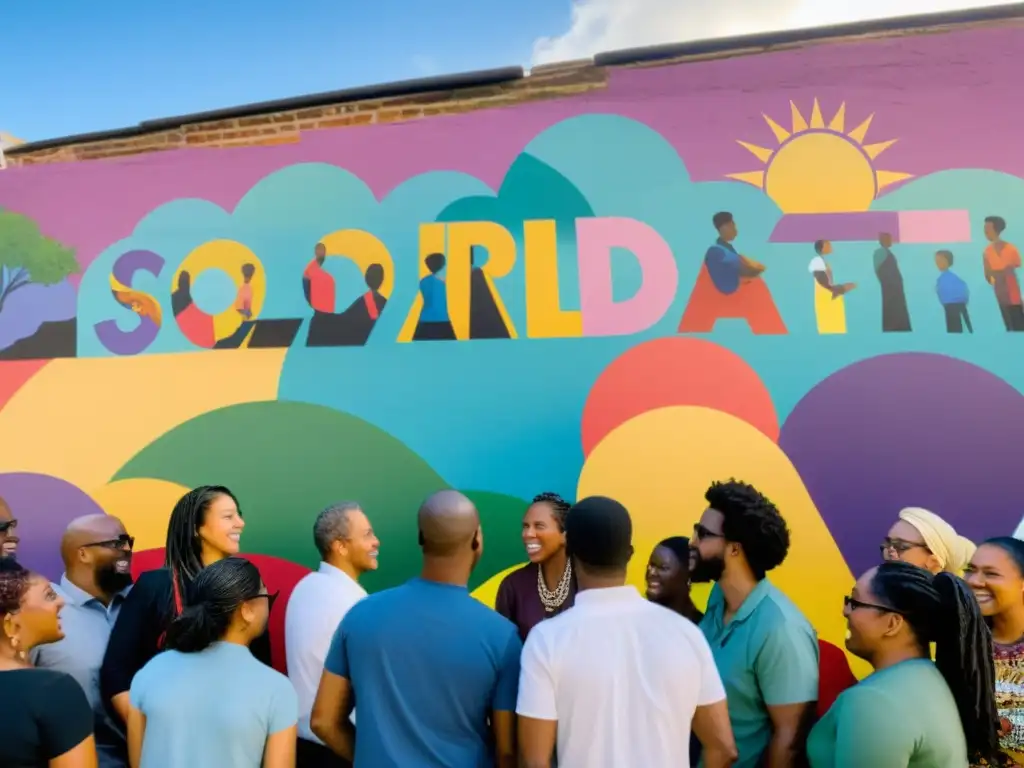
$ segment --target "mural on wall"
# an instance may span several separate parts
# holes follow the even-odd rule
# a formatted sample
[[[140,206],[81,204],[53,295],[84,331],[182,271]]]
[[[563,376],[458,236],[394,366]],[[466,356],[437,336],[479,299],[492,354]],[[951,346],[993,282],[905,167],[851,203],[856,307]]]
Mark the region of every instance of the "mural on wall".
[[[771,577],[807,612],[826,642],[843,645],[842,599],[857,574],[879,559],[878,545],[900,507],[928,506],[974,539],[1014,532],[1022,514],[1011,442],[1024,428],[1024,322],[1013,233],[1024,221],[1024,155],[1003,123],[972,120],[1012,84],[994,57],[982,85],[956,68],[1024,42],[1024,31],[1010,28],[827,45],[799,51],[617,72],[601,94],[406,124],[310,134],[299,145],[153,155],[133,160],[11,170],[0,181],[0,468],[0,496],[18,519],[22,560],[54,577],[60,573],[56,541],[69,518],[98,509],[121,517],[137,539],[139,565],[159,564],[168,514],[182,492],[201,483],[225,483],[238,493],[248,520],[243,547],[284,591],[317,562],[310,529],[317,510],[344,497],[362,501],[382,541],[381,569],[366,578],[370,590],[397,584],[417,571],[414,513],[423,497],[444,485],[464,489],[482,510],[487,546],[471,587],[486,602],[505,572],[524,561],[519,526],[528,499],[540,491],[617,496],[634,513],[637,554],[629,578],[640,585],[648,552],[664,536],[691,532],[710,482],[734,476],[755,484],[778,504],[793,530],[791,555]],[[886,86],[879,76],[904,60],[904,81]]]

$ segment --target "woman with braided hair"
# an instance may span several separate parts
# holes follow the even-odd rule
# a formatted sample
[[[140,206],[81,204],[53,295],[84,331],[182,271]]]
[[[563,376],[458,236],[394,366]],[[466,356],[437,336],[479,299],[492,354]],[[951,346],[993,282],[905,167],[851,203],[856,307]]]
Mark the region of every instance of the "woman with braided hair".
[[[556,493],[546,492],[535,497],[525,513],[522,525],[522,538],[530,563],[506,576],[499,587],[494,608],[517,626],[520,636],[524,641],[531,628],[544,619],[558,614],[572,606],[576,591],[576,582],[565,546],[565,518],[571,505]]]
[[[966,582],[946,571],[935,574],[906,562],[890,561],[868,571],[856,583],[851,594],[845,598],[844,613],[848,626],[847,650],[871,663],[875,672],[842,694],[810,733],[806,747],[811,768],[963,768],[969,760],[978,763],[999,757],[997,712],[993,692],[992,641],[978,604]],[[935,643],[935,662],[930,659],[929,644]]]
[[[64,637],[58,616],[65,603],[46,578],[23,568],[11,558],[0,558],[0,735],[0,765],[21,768],[97,768],[97,756],[93,734],[94,715],[84,691],[74,678],[64,672],[34,668],[28,657],[34,647],[59,641]]]
[[[164,647],[165,634],[172,621],[189,604],[192,583],[206,566],[239,553],[239,541],[245,524],[237,499],[228,488],[221,486],[201,486],[185,494],[176,504],[169,519],[165,551],[165,568],[142,573],[123,603],[109,640],[100,675],[101,692],[120,719],[126,723],[129,709],[129,692],[134,675]],[[251,647],[253,655],[267,665],[271,664],[269,636],[265,633],[253,640]]]

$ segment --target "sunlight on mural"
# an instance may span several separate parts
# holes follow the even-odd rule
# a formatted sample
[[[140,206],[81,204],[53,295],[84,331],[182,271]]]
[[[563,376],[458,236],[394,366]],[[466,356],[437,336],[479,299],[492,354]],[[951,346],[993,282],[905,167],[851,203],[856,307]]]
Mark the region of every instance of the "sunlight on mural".
[[[727,174],[729,178],[745,182],[762,189],[786,213],[829,213],[866,211],[882,189],[896,182],[911,178],[911,174],[878,169],[874,162],[896,139],[870,144],[863,143],[874,116],[870,116],[846,133],[846,106],[844,101],[826,126],[818,100],[815,99],[809,121],[791,101],[792,125],[789,131],[767,115],[763,115],[778,144],[774,149],[739,140],[739,144],[765,164],[765,170]]]

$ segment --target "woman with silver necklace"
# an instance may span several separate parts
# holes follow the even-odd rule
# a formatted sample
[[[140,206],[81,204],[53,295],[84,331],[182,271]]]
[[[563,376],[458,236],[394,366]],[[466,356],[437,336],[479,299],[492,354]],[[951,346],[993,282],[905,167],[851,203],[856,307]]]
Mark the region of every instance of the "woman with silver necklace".
[[[529,563],[505,577],[498,590],[495,607],[498,612],[516,624],[523,640],[534,625],[571,607],[576,593],[576,580],[565,547],[564,521],[570,505],[556,493],[542,493],[534,498],[523,519],[522,536]]]

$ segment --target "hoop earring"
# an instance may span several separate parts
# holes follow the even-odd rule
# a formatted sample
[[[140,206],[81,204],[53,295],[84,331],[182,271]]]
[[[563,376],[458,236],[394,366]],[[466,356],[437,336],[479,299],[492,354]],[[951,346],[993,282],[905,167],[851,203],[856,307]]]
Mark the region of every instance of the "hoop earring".
[[[18,650],[18,646],[20,645],[20,640],[16,637],[12,637],[10,640],[10,644],[15,653],[15,655],[18,659],[24,661],[27,656],[24,650]]]

